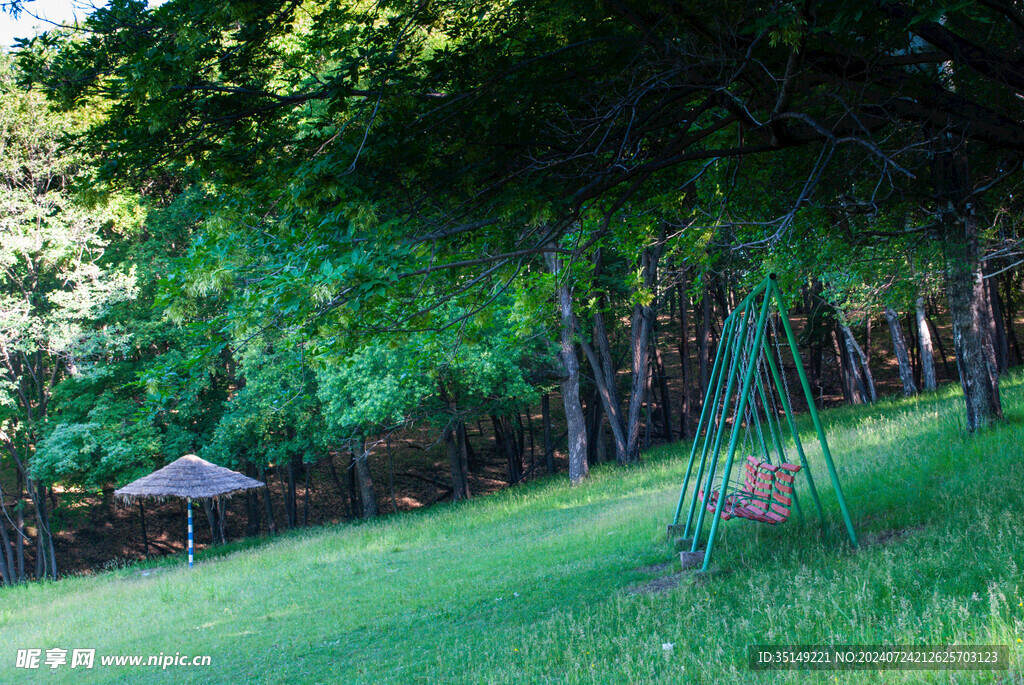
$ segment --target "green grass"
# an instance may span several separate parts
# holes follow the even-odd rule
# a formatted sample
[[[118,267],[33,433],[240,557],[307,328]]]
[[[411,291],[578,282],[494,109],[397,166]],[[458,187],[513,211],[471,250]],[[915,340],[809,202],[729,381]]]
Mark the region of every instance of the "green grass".
[[[862,546],[852,550],[846,540],[819,450],[808,451],[826,506],[827,533],[815,516],[773,527],[738,520],[722,524],[713,574],[680,576],[679,585],[659,593],[635,591],[653,580],[678,573],[678,562],[663,533],[674,508],[688,450],[681,444],[653,451],[638,469],[599,468],[585,485],[570,490],[562,478],[539,481],[478,500],[363,524],[325,527],[204,557],[192,572],[177,558],[88,577],[0,590],[0,683],[32,678],[71,682],[668,683],[693,682],[1024,682],[1020,639],[1024,638],[1024,376],[1017,372],[1002,383],[1006,423],[975,438],[962,434],[962,402],[954,387],[915,401],[886,400],[870,407],[832,410],[823,416]],[[1009,644],[1013,663],[1010,672],[751,672],[746,667],[747,645],[769,643]],[[205,668],[97,667],[86,673],[63,666],[53,672],[14,670],[18,648],[95,648],[98,654],[209,654],[214,664]],[[814,435],[804,419],[805,443]]]

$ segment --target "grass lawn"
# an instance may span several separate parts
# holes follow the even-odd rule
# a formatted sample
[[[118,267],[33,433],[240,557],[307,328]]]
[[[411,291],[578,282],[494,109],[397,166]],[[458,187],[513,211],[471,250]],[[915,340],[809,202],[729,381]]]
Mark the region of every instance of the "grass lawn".
[[[493,496],[358,525],[332,526],[234,546],[201,558],[190,572],[179,557],[89,577],[0,589],[0,682],[212,682],[525,683],[1024,682],[1024,375],[1017,371],[1002,383],[1006,423],[975,438],[963,435],[959,389],[951,386],[931,396],[822,413],[862,546],[851,550],[807,416],[801,425],[828,516],[827,530],[814,515],[774,527],[740,520],[723,523],[710,575],[679,574],[678,559],[665,537],[688,456],[688,444],[652,450],[639,468],[600,467],[583,487],[569,489],[563,477],[536,481]],[[1009,644],[1012,668],[1003,672],[870,671],[749,671],[747,645],[768,643]],[[18,649],[96,648],[95,668],[14,669]],[[99,655],[161,654],[210,655],[210,667],[101,667]]]

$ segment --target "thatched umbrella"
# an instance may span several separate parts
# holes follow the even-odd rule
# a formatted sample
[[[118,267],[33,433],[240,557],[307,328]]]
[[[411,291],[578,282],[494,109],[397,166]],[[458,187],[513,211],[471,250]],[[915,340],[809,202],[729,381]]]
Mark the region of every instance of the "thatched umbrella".
[[[188,504],[188,551],[189,567],[193,567],[193,537],[192,500],[218,500],[249,489],[265,487],[264,483],[232,470],[210,463],[192,454],[187,454],[166,466],[115,491],[114,495],[126,503],[132,503],[144,498],[154,498],[160,501],[169,497],[185,498]]]

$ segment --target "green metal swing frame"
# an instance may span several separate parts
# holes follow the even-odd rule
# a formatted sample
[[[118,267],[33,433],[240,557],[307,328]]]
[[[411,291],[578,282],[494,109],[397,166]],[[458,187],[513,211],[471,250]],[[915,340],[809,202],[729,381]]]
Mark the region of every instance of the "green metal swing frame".
[[[820,516],[824,519],[824,512],[795,422],[784,379],[772,353],[765,333],[772,304],[776,308],[792,355],[852,547],[858,544],[849,511],[792,329],[785,300],[775,274],[771,274],[749,294],[725,320],[674,518],[669,531],[681,531],[683,540],[690,543],[690,553],[697,554],[710,501],[714,495],[712,490],[726,430],[731,432],[716,502],[712,504],[713,514],[701,571],[709,570],[715,540],[722,517],[744,417],[756,390],[767,417],[768,429],[779,464],[786,462],[778,416],[768,409],[765,386],[758,371],[757,351],[764,352],[772,382],[778,394],[808,488]],[[680,528],[679,524],[699,447],[701,446],[695,482],[684,525]],[[735,419],[730,428],[726,421],[737,384],[742,386],[735,400]],[[766,462],[771,463],[771,450],[759,429],[760,443]],[[746,349],[755,351],[743,370],[740,363]],[[792,495],[799,517],[804,517],[794,488]]]

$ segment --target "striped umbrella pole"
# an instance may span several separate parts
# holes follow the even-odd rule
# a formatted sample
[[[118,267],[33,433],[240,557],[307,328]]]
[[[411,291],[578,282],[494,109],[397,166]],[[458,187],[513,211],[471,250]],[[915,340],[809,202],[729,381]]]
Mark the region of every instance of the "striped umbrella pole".
[[[188,562],[189,568],[193,568],[193,556],[194,552],[193,533],[193,518],[191,498],[187,498],[188,506]]]

